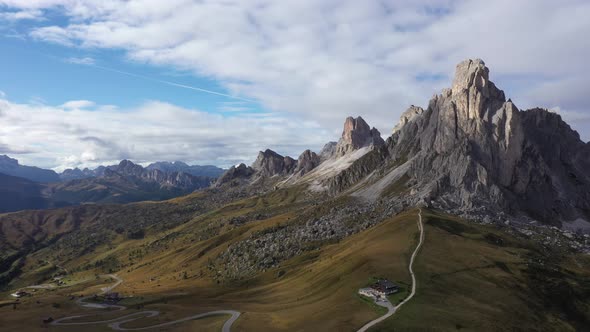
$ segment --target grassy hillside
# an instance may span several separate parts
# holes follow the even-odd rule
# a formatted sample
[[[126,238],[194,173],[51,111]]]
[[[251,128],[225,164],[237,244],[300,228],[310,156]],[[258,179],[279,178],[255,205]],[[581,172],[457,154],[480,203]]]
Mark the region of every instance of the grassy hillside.
[[[433,330],[463,330],[480,331],[484,330],[543,331],[565,331],[586,330],[590,324],[590,256],[547,250],[537,244],[521,238],[515,238],[492,227],[475,225],[450,216],[430,212],[425,215],[425,242],[415,266],[418,279],[418,291],[415,297],[395,315],[371,331],[414,330],[429,327]]]
[[[385,217],[377,224],[366,229],[358,227],[368,220],[379,219],[380,206],[349,212],[345,209],[358,203],[344,196],[335,200],[321,200],[296,187],[229,202],[215,193],[204,193],[165,202],[135,204],[87,214],[49,244],[32,250],[23,263],[20,276],[12,282],[10,288],[44,282],[67,269],[66,286],[37,292],[33,297],[23,299],[17,310],[5,305],[0,311],[6,319],[6,327],[28,329],[39,327],[40,317],[48,314],[58,317],[88,312],[70,303],[69,294],[89,294],[108,282],[95,275],[113,271],[125,280],[118,290],[131,298],[124,300],[130,309],[161,310],[164,315],[132,323],[138,326],[175,319],[216,309],[233,309],[243,313],[233,328],[239,331],[293,331],[324,330],[353,331],[383,313],[382,309],[358,296],[356,292],[376,277],[386,277],[406,287],[411,283],[407,269],[409,256],[417,242],[417,210],[410,210],[393,217]],[[527,239],[511,236],[493,226],[482,226],[426,210],[424,214],[426,238],[415,265],[418,281],[418,295],[395,315],[374,329],[380,331],[424,329],[436,327],[440,330],[572,330],[588,323],[590,260],[586,257],[546,249]],[[220,258],[241,243],[252,243],[268,234],[296,233],[309,226],[310,221],[327,223],[334,218],[343,218],[340,224],[349,228],[353,234],[319,242],[314,240],[296,248],[295,255],[280,255],[281,251],[294,250],[288,246],[268,251],[277,261],[261,269],[255,252],[242,252],[250,257],[245,266],[254,268],[247,273],[234,274],[231,266]],[[172,328],[178,330],[193,325],[217,331],[225,319],[217,317]],[[53,235],[59,227],[54,222],[42,224]],[[108,330],[106,326],[91,326],[88,331]],[[116,312],[99,313],[100,317],[122,315]],[[69,331],[65,328],[51,327],[55,330]],[[21,229],[28,223],[20,221]]]

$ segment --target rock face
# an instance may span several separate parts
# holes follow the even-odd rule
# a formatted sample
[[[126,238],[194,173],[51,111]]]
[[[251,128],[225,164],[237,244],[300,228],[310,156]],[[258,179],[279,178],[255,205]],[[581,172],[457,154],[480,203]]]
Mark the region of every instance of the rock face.
[[[251,177],[255,173],[254,169],[242,163],[237,166],[232,166],[223,174],[218,178],[214,185],[214,186],[218,187],[231,182],[235,180],[245,180]]]
[[[348,117],[345,121],[342,136],[337,145],[335,155],[338,156],[342,156],[350,152],[370,145],[379,146],[383,145],[384,141],[376,128],[370,128],[368,124],[359,116],[358,118]]]
[[[277,175],[284,175],[292,173],[297,166],[297,162],[292,158],[288,156],[284,157],[273,151],[268,149],[263,152],[261,151],[258,156],[256,160],[252,165],[252,167],[260,176],[267,177],[271,177]]]
[[[520,111],[489,79],[489,70],[481,59],[463,61],[457,66],[452,88],[443,90],[442,94],[434,96],[426,110],[411,108],[403,116],[387,144],[391,159],[399,161],[410,160],[407,174],[412,180],[416,200],[437,201],[445,206],[456,207],[466,211],[481,209],[508,211],[515,214],[523,213],[548,223],[559,224],[560,220],[573,220],[577,217],[590,217],[590,156],[587,152],[587,145],[580,140],[579,135],[564,122],[559,115],[543,109]]]
[[[399,130],[410,122],[412,121],[422,114],[424,111],[421,107],[415,106],[413,105],[401,115],[399,123],[394,127],[392,133],[394,134],[399,131]]]
[[[237,167],[232,167],[219,178],[213,186],[219,187],[227,183],[240,184],[246,184],[255,182],[259,180],[273,179],[275,183],[279,181],[289,179],[291,182],[309,172],[315,168],[320,164],[320,157],[314,152],[307,150],[302,153],[297,160],[287,156],[283,156],[269,149],[264,151],[260,151],[257,158],[250,168],[242,163]]]
[[[346,119],[341,139],[337,143],[329,142],[318,156],[307,150],[295,161],[269,150],[260,153],[250,172],[244,167],[240,173],[233,169],[222,178],[242,175],[256,179],[265,178],[288,179],[282,184],[307,183],[312,191],[324,191],[336,195],[344,192],[370,199],[390,199],[392,205],[415,206],[421,204],[451,210],[467,216],[500,216],[504,213],[515,215],[525,215],[546,223],[558,225],[563,221],[582,219],[590,221],[590,145],[581,141],[579,135],[564,122],[559,115],[543,109],[519,110],[489,78],[489,70],[481,59],[463,61],[457,65],[452,87],[433,97],[426,109],[412,105],[404,114],[385,143],[376,129],[371,127],[360,117]]]
[[[320,157],[321,161],[323,161],[330,158],[335,155],[336,151],[337,142],[328,142],[322,149],[320,152]]]
[[[309,172],[315,168],[320,164],[320,157],[314,152],[308,149],[303,152],[298,158],[297,165],[294,171],[295,175],[301,176]]]
[[[135,164],[132,162],[128,160],[122,160],[117,167],[111,168],[114,171],[121,174],[126,175],[141,177],[144,173],[144,168],[140,165]],[[146,176],[147,178],[147,173]]]

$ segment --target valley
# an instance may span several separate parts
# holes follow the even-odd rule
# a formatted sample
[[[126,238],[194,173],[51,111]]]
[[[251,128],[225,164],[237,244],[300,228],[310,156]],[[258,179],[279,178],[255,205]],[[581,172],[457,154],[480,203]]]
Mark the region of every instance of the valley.
[[[0,154],[0,213],[32,209],[44,209],[87,204],[118,204],[142,201],[158,201],[186,195],[200,189],[208,187],[217,177],[223,173],[222,169],[212,166],[187,165],[181,162],[169,163],[161,162],[150,164],[145,168],[125,159],[117,165],[101,166],[93,170],[67,169],[58,175],[55,171],[20,165],[16,159]]]
[[[96,193],[96,185],[112,193],[92,204],[0,214],[0,297],[6,301],[0,308],[0,331],[79,331],[82,325],[87,332],[135,329],[170,331],[200,330],[223,331],[350,331],[435,330],[448,331],[584,331],[590,324],[590,207],[589,145],[556,114],[541,109],[519,110],[489,79],[489,70],[479,58],[458,63],[452,87],[433,97],[426,109],[411,105],[386,141],[360,117],[346,117],[339,141],[326,144],[319,154],[306,149],[296,159],[268,149],[259,152],[252,165],[238,164],[196,189],[193,176],[182,173],[165,173],[159,169],[204,171],[181,163],[160,163],[149,170],[124,159],[115,169],[105,169],[106,177],[74,179],[66,183],[76,198]],[[148,181],[160,191],[171,180],[180,192],[157,201],[145,201],[140,194],[130,202],[116,200],[119,181],[141,189]],[[387,280],[400,288],[379,304],[357,292],[377,280]]]
[[[143,240],[126,240],[97,248],[92,252],[66,264],[68,271],[76,271],[81,262],[102,257],[114,257],[122,265],[111,267],[125,281],[116,290],[125,297],[119,304],[129,306],[130,313],[109,312],[94,313],[93,320],[111,320],[127,314],[146,310],[159,311],[161,315],[132,322],[122,327],[155,325],[210,311],[231,309],[242,314],[233,324],[236,330],[305,330],[314,328],[356,331],[367,322],[381,316],[382,312],[356,295],[356,290],[374,276],[385,276],[406,287],[412,286],[408,265],[419,238],[416,222],[419,210],[411,210],[382,221],[375,226],[339,241],[325,243],[258,273],[254,277],[226,278],[222,266],[214,266],[215,258],[233,244],[257,232],[271,229],[293,217],[299,198],[296,193],[280,191],[271,195],[239,201],[171,229],[157,236],[148,235]],[[387,326],[418,328],[424,320],[435,321],[444,329],[509,329],[518,326],[533,330],[541,322],[547,324],[542,330],[574,330],[576,318],[582,323],[587,312],[587,278],[590,261],[587,256],[565,252],[560,254],[544,249],[526,238],[510,236],[493,226],[479,225],[427,210],[423,210],[425,239],[413,266],[418,286],[415,297],[396,313],[371,330],[387,330]],[[8,318],[7,325],[33,329],[42,327],[41,318],[47,315],[55,319],[89,312],[70,302],[68,295],[90,294],[106,283],[92,274],[105,268],[96,270],[73,272],[75,277],[88,280],[73,286],[35,292],[33,296],[22,298],[17,310],[7,307],[0,308]],[[206,236],[214,225],[224,220],[261,212],[269,213],[282,204],[289,204],[289,209],[276,211],[276,215]],[[577,299],[574,304],[554,303],[547,309],[536,308],[532,303],[550,303],[563,295],[562,291]],[[23,285],[43,277],[41,270],[25,270],[17,282]],[[197,320],[169,327],[171,331],[196,326],[203,322]],[[27,260],[34,261],[51,253],[42,249]],[[138,250],[145,252],[131,263],[126,260]],[[554,272],[539,280],[538,269]],[[109,330],[103,326],[84,326],[90,330]],[[72,329],[66,326],[55,326],[50,328],[67,331]],[[227,318],[213,318],[221,324]],[[145,250],[157,245],[158,250]],[[56,309],[49,303],[59,303]],[[512,314],[519,311],[518,319]],[[37,317],[24,320],[20,317]]]

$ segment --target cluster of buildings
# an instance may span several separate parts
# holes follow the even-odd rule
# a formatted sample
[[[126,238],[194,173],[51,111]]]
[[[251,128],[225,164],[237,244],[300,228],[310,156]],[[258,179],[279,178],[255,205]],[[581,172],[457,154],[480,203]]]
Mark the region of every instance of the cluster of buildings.
[[[372,298],[376,300],[382,299],[386,299],[387,296],[395,293],[399,291],[399,286],[392,282],[386,279],[378,279],[377,281],[368,287],[359,289],[359,294],[365,296]]]

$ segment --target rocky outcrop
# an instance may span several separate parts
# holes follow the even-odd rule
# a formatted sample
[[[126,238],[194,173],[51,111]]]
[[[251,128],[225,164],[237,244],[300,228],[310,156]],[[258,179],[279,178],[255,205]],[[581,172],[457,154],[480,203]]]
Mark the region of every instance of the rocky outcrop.
[[[214,186],[219,187],[227,183],[239,184],[247,184],[258,183],[259,186],[273,188],[279,182],[286,180],[283,184],[288,183],[292,183],[305,174],[317,167],[320,163],[320,157],[315,153],[310,150],[306,150],[299,156],[298,161],[288,156],[283,156],[269,149],[264,151],[260,151],[257,158],[250,168],[243,164],[239,166],[231,168],[222,175],[216,182]]]
[[[407,124],[420,116],[424,111],[421,107],[415,106],[413,105],[401,115],[399,123],[394,127],[392,133],[394,134],[399,131],[402,127],[406,126]]]
[[[545,222],[559,224],[559,220],[573,220],[579,217],[590,217],[590,180],[589,176],[590,155],[584,153],[586,144],[581,141],[578,134],[565,123],[559,115],[543,109],[520,111],[489,79],[489,70],[481,59],[463,61],[457,66],[452,88],[443,90],[441,94],[432,98],[427,109],[422,111],[414,107],[404,114],[394,133],[387,143],[392,161],[412,160],[407,175],[412,178],[414,201],[435,201],[442,206],[458,208],[463,211],[486,209],[491,212],[505,210],[516,215],[522,213]]]
[[[297,165],[294,171],[294,174],[301,176],[309,172],[315,168],[320,164],[320,157],[314,152],[308,149],[303,152],[298,158]]]
[[[506,212],[513,215],[525,215],[547,223],[559,224],[563,220],[590,219],[590,145],[581,141],[579,135],[564,122],[559,115],[543,109],[520,111],[489,78],[489,70],[481,59],[463,61],[457,65],[452,85],[431,99],[426,109],[412,105],[404,114],[385,143],[376,129],[371,127],[360,117],[346,119],[339,143],[328,143],[318,156],[307,150],[295,161],[269,150],[260,153],[249,174],[253,179],[268,178],[288,179],[280,184],[307,183],[312,191],[324,191],[336,195],[344,192],[370,199],[390,199],[405,206],[430,205],[469,216],[476,212],[488,216]]]
[[[284,157],[273,151],[267,148],[264,152],[260,151],[258,156],[254,163],[252,164],[252,168],[256,171],[259,176],[266,177],[271,177],[277,175],[284,175],[292,173],[297,166],[297,162],[292,158],[288,156]]]
[[[325,144],[321,151],[319,156],[321,161],[323,161],[330,158],[335,155],[336,151],[337,142],[327,142],[329,143]]]
[[[219,187],[225,184],[231,183],[237,181],[244,181],[249,178],[255,173],[254,169],[242,163],[237,166],[232,166],[223,174],[218,178],[214,185],[215,187]]]
[[[370,128],[368,124],[360,116],[356,118],[348,117],[345,121],[342,136],[336,147],[335,156],[339,157],[358,149],[372,145],[375,146],[379,146],[384,145],[384,141],[381,137],[380,132],[375,128]]]
[[[115,167],[111,168],[111,170],[123,175],[127,175],[141,177],[144,173],[145,169],[140,165],[138,165],[128,160],[123,160]]]

